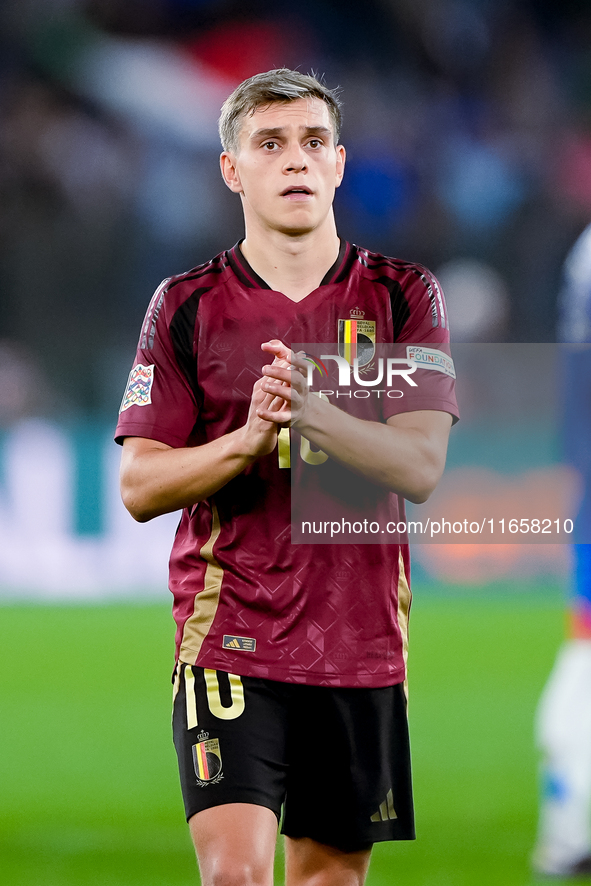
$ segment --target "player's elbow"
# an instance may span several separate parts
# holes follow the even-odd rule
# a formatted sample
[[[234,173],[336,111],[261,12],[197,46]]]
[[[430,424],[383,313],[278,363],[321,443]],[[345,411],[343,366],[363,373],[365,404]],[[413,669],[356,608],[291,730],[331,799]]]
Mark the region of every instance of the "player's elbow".
[[[120,493],[124,506],[133,518],[140,523],[148,522],[159,513],[155,508],[148,488],[142,478],[142,474],[136,470],[135,462],[125,458],[121,463],[120,478]]]
[[[144,523],[165,512],[161,507],[159,499],[161,495],[159,486],[155,481],[156,467],[153,462],[153,452],[155,445],[152,441],[148,441],[137,438],[126,438],[123,448],[119,476],[121,498],[126,509],[137,522]]]
[[[426,502],[432,493],[433,489],[428,489],[424,488],[422,489],[412,490],[406,493],[404,497],[409,501],[414,504],[422,504]]]
[[[123,504],[134,520],[140,523],[145,523],[152,519],[156,514],[149,506],[148,502],[144,500],[140,494],[132,487],[125,484],[122,480],[120,491]]]
[[[149,521],[158,515],[137,507],[131,506],[126,505],[127,510],[137,523],[145,523]]]
[[[426,463],[409,478],[408,488],[404,490],[404,497],[414,504],[422,504],[426,502],[434,491],[442,475],[444,465],[436,463]]]

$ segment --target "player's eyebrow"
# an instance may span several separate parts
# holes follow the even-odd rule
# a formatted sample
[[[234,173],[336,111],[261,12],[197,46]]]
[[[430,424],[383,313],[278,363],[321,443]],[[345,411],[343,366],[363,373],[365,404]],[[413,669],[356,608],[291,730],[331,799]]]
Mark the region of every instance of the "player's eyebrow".
[[[306,136],[331,136],[333,131],[330,128],[322,126],[314,126],[310,127],[306,127]]]
[[[286,131],[286,127],[276,127],[272,128],[261,128],[252,133],[250,137],[251,140],[268,139],[280,137],[284,135]],[[326,137],[332,135],[330,128],[322,126],[310,126],[303,128],[305,137],[318,136]]]

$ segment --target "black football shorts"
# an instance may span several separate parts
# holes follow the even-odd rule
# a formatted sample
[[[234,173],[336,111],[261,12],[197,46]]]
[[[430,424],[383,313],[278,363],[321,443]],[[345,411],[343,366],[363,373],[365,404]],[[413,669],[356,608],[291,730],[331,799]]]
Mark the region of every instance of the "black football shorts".
[[[175,674],[173,732],[187,819],[206,808],[231,803],[250,803],[270,808],[282,823],[282,832],[291,837],[307,837],[345,851],[357,851],[379,841],[415,839],[406,701],[402,684],[381,688],[328,688],[244,677],[182,664]]]

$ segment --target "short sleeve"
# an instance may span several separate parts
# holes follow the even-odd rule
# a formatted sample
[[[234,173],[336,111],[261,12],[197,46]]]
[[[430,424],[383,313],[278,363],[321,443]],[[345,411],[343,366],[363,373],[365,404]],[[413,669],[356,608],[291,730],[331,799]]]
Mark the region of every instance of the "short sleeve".
[[[188,444],[199,413],[194,352],[196,312],[187,323],[187,308],[191,293],[186,298],[181,286],[171,287],[168,278],[157,289],[146,312],[134,361],[122,399],[115,434],[116,442],[121,443],[126,436],[137,436],[153,439],[175,448],[182,447]]]
[[[430,410],[449,412],[457,422],[459,413],[455,392],[455,369],[451,353],[449,327],[444,296],[440,284],[430,271],[419,265],[409,265],[403,284],[403,296],[407,306],[406,318],[395,342],[396,355],[399,359],[412,360],[416,367],[415,371],[407,376],[401,375],[398,387],[402,395],[397,398],[387,396],[383,405],[383,420],[403,412]]]

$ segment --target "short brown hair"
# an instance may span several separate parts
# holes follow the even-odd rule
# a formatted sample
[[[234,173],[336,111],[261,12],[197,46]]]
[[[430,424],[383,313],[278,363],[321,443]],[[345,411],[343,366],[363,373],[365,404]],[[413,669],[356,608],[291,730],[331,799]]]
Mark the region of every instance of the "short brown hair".
[[[285,68],[280,68],[256,75],[242,82],[226,100],[222,107],[218,125],[221,142],[225,151],[238,152],[241,121],[246,115],[254,113],[257,109],[274,103],[291,102],[301,98],[319,98],[328,105],[333,124],[335,144],[338,144],[342,122],[341,104],[337,96],[337,90],[331,90],[323,84],[312,74],[308,75]]]

